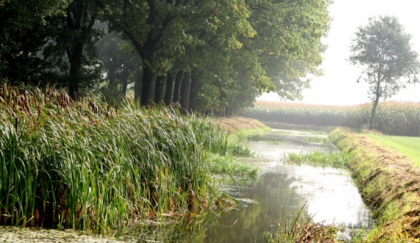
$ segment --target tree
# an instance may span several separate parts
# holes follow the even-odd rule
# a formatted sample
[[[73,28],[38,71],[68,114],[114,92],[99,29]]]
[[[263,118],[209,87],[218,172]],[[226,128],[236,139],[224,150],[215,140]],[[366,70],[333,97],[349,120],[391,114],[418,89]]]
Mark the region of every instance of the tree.
[[[366,26],[359,27],[356,33],[356,38],[352,41],[351,50],[352,54],[349,60],[353,65],[359,65],[365,67],[359,79],[362,78],[370,85],[369,95],[373,102],[372,112],[369,125],[369,129],[373,128],[374,119],[379,100],[382,96],[385,99],[393,96],[401,89],[406,87],[406,84],[419,82],[417,75],[419,71],[420,64],[418,60],[418,54],[411,49],[410,35],[404,32],[403,26],[399,23],[397,18],[389,16],[379,16],[381,17],[371,18]]]
[[[90,89],[97,83],[101,81],[101,65],[98,60],[95,45],[101,37],[103,31],[93,27],[97,19],[98,11],[94,0],[73,0],[65,10],[66,15],[58,15],[48,20],[47,24],[50,26],[51,32],[49,36],[47,45],[44,46],[42,54],[44,59],[52,63],[57,68],[56,73],[60,75],[61,82],[60,86],[68,87],[68,93],[75,100],[79,94],[80,88]]]
[[[51,67],[50,63],[44,61],[42,57],[38,55],[42,48],[47,42],[52,29],[49,27],[47,22],[51,17],[64,14],[66,8],[70,1],[68,0],[40,0],[36,1],[18,0],[0,0],[0,79],[7,79],[13,83],[25,82],[35,84],[50,82],[54,75],[51,71]]]

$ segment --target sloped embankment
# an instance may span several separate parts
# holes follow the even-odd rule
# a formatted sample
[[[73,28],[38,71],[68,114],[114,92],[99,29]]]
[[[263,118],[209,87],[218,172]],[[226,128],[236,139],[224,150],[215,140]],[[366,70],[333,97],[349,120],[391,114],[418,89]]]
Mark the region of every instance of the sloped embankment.
[[[420,234],[420,169],[416,167],[400,153],[380,146],[366,136],[349,132],[338,128],[331,132],[329,135],[331,139],[341,150],[346,151],[354,155],[349,167],[365,202],[369,206],[373,212],[373,217],[376,219],[377,225],[366,237],[366,242],[419,242]]]
[[[215,123],[219,123],[222,129],[230,134],[228,138],[229,142],[233,144],[237,142],[245,139],[250,136],[255,135],[259,135],[267,133],[271,131],[271,128],[268,127],[261,122],[255,119],[250,118],[238,117],[232,117],[228,118],[215,119]]]
[[[262,128],[263,129],[267,129],[267,127],[261,122],[255,119],[250,118],[238,117],[232,117],[228,118],[221,118],[220,120],[221,128],[226,131],[229,132],[236,132],[240,130],[247,129],[258,129]]]

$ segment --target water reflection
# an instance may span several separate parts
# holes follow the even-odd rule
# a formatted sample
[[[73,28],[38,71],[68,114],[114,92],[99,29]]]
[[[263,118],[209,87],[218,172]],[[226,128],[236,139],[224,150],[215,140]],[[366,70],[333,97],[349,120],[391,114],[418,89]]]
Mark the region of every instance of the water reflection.
[[[229,194],[239,199],[240,208],[208,222],[204,242],[227,242],[231,243],[240,242],[264,242],[264,231],[275,232],[278,224],[293,219],[303,204],[307,201],[303,216],[312,215],[315,222],[334,223],[357,229],[370,227],[370,212],[366,209],[356,188],[353,184],[347,171],[340,169],[314,167],[305,165],[293,166],[280,162],[280,158],[287,152],[311,152],[317,150],[328,152],[334,150],[334,146],[327,144],[310,144],[301,139],[312,135],[309,133],[297,133],[292,131],[276,130],[270,135],[270,141],[251,141],[244,144],[257,153],[259,157],[242,161],[246,163],[254,163],[261,167],[264,174],[259,181],[245,187],[227,187]],[[311,136],[326,136],[321,134]]]

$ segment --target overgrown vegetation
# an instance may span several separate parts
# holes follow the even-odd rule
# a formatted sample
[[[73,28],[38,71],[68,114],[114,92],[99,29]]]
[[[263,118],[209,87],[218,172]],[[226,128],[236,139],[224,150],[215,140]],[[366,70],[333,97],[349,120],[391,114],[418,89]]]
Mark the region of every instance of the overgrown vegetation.
[[[35,88],[12,88],[3,83],[0,87],[0,158],[0,223],[4,225],[35,226],[81,229],[91,232],[106,232],[125,229],[130,222],[158,218],[162,215],[188,215],[190,211],[198,214],[202,213],[216,200],[218,195],[209,173],[212,167],[210,163],[210,154],[225,154],[227,150],[227,135],[220,132],[220,128],[214,126],[211,120],[192,115],[181,116],[176,108],[155,107],[151,109],[146,109],[129,104],[118,110],[92,100],[84,99],[74,102],[65,94],[48,87],[42,90]]]
[[[373,212],[372,216],[376,219],[376,226],[365,238],[364,242],[373,242],[377,243],[386,242],[415,242],[420,238],[419,228],[420,204],[419,206],[420,197],[419,192],[420,184],[419,180],[420,176],[419,170],[399,152],[382,146],[362,134],[357,134],[348,132],[341,129],[337,129],[329,134],[330,137],[342,151],[351,153],[354,157],[349,163],[349,167],[365,202]]]
[[[244,164],[234,161],[233,157],[229,156],[226,156],[214,155],[211,157],[210,168],[211,172],[216,173],[228,174],[230,176],[245,176],[248,178],[252,179],[256,179],[258,175],[258,168],[250,165]]]
[[[242,145],[236,144],[238,145],[229,145],[228,148],[228,152],[232,154],[233,156],[244,157],[249,157],[253,156],[253,152],[248,148]]]
[[[265,243],[299,243],[314,242],[333,243],[337,242],[336,238],[339,231],[343,230],[333,225],[327,225],[323,223],[314,223],[311,217],[304,218],[302,215],[302,211],[305,205],[301,207],[301,208],[298,214],[293,221],[286,222],[283,224],[279,224],[278,229],[274,234],[274,235],[267,232],[265,234]]]
[[[349,107],[327,106],[303,105],[299,105],[284,103],[277,103],[259,102],[252,108],[247,109],[243,114],[245,117],[256,118],[264,121],[308,125],[331,126],[341,126],[360,129],[368,128],[369,120],[371,116],[371,105],[364,105]],[[386,134],[406,136],[420,136],[420,103],[406,103],[388,102],[379,104],[377,109],[373,128]]]
[[[344,152],[333,152],[325,153],[320,151],[316,151],[308,154],[304,153],[289,153],[286,155],[284,157],[285,162],[296,164],[306,163],[320,166],[331,167],[345,168],[352,158],[351,154]]]

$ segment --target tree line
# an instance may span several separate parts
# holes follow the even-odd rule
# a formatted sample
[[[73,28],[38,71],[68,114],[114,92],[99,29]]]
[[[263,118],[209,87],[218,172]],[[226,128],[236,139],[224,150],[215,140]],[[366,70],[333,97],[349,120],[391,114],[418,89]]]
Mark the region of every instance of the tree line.
[[[328,31],[330,18],[328,12],[329,0],[40,0],[36,1],[16,0],[0,0],[0,79],[15,84],[22,83],[36,85],[52,84],[65,88],[73,99],[100,90],[109,100],[126,96],[128,91],[132,89],[133,99],[146,106],[158,103],[169,105],[177,101],[185,111],[210,112],[216,111],[225,115],[231,115],[252,104],[256,96],[266,91],[276,91],[282,98],[294,99],[300,97],[302,89],[308,86],[308,81],[301,79],[309,73],[320,74],[318,67],[322,61],[321,53],[327,48],[321,41]]]

